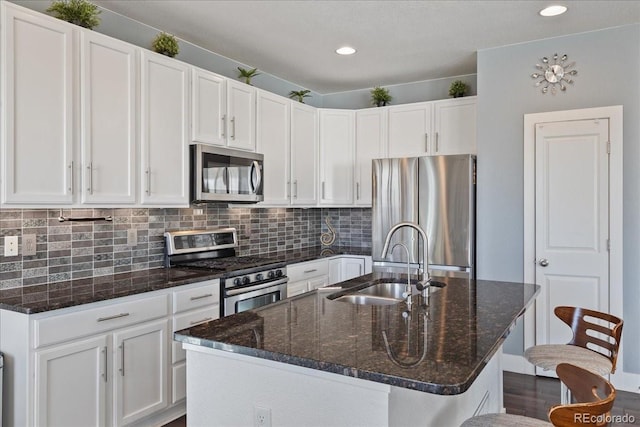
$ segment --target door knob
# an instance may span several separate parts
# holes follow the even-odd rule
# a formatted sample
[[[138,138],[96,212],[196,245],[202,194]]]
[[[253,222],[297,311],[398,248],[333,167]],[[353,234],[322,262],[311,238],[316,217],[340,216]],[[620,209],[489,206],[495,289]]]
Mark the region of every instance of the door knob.
[[[547,267],[549,264],[548,260],[546,259],[542,259],[539,261],[539,265],[543,267]]]

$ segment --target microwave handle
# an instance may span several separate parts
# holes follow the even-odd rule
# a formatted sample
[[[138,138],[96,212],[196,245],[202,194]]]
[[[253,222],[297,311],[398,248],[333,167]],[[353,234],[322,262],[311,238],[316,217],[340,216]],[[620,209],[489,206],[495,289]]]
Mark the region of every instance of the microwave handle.
[[[260,164],[257,160],[252,162],[251,173],[251,178],[253,178],[253,170],[257,171],[256,172],[256,181],[254,185],[253,180],[254,179],[250,179],[250,182],[253,188],[252,189],[252,194],[256,194],[261,184],[262,180],[262,174],[260,168]]]

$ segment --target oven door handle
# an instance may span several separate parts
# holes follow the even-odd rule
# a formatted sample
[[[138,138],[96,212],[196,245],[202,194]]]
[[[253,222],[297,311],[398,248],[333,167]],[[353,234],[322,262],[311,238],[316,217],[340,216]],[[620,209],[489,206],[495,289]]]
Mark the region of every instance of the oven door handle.
[[[272,287],[289,282],[288,281],[288,278],[287,277],[274,281],[270,281],[270,282],[248,287],[245,287],[238,289],[225,290],[226,296],[232,296],[250,292],[253,291]]]

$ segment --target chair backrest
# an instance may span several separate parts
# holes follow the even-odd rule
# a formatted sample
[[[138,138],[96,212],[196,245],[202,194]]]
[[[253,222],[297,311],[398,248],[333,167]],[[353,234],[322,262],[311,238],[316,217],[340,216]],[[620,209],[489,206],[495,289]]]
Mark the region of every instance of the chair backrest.
[[[554,406],[549,411],[549,419],[555,427],[592,426],[608,426],[611,411],[616,395],[616,391],[612,384],[604,378],[585,369],[566,363],[557,365],[556,371],[560,379],[571,391],[573,399],[578,403]]]
[[[612,364],[611,374],[615,372],[617,359],[623,324],[622,319],[612,315],[584,308],[563,306],[559,306],[554,309],[555,315],[572,329],[573,333],[573,337],[569,344],[578,346],[592,350],[602,354],[610,359]],[[585,315],[608,322],[609,326],[605,326],[585,320]],[[607,337],[607,341],[594,335],[595,332],[605,335]]]

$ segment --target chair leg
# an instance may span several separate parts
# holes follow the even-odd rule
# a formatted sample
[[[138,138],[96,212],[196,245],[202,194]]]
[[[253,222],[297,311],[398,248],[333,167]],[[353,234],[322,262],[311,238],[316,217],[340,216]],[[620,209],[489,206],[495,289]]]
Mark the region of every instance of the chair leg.
[[[564,382],[560,381],[561,387],[561,405],[566,405],[571,403],[571,393],[569,389],[565,384]]]

